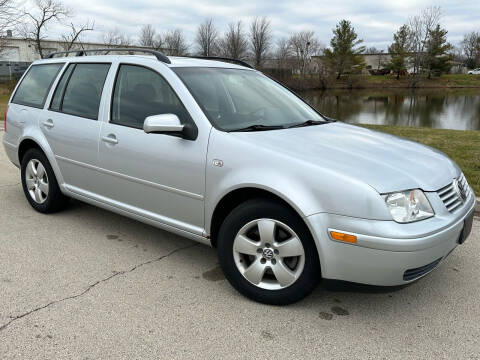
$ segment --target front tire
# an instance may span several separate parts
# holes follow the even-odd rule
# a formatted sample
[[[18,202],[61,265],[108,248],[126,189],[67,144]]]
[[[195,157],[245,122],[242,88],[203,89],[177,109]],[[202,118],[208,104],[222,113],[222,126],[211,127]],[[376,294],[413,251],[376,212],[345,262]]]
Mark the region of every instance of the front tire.
[[[252,199],[236,207],[225,219],[219,231],[218,238],[218,254],[221,267],[226,277],[234,288],[251,299],[263,303],[275,305],[284,305],[293,303],[300,300],[312,292],[320,278],[320,267],[317,250],[311,235],[304,222],[293,210],[274,201],[266,199]]]
[[[21,177],[23,189],[28,202],[37,211],[43,213],[52,213],[62,210],[66,205],[69,198],[62,194],[51,166],[44,153],[38,149],[33,148],[28,150],[22,158],[21,167]]]

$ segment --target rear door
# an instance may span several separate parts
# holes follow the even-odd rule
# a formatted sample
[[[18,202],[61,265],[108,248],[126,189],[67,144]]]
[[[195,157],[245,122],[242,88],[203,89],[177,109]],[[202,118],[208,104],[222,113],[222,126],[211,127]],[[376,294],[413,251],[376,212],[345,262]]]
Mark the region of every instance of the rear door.
[[[119,65],[113,86],[110,114],[101,131],[99,146],[100,167],[105,170],[105,175],[102,179],[104,195],[116,202],[118,206],[171,226],[201,235],[204,227],[204,207],[203,202],[205,187],[205,166],[209,129],[197,128],[195,119],[190,115],[196,111],[189,111],[189,99],[182,93],[184,100],[173,88],[185,87],[172,71],[159,65],[158,69],[132,64],[124,63]],[[187,140],[180,137],[164,134],[148,134],[143,131],[143,124],[146,116],[172,113],[178,116],[180,120],[195,136],[195,140]]]
[[[104,84],[111,65],[110,63],[69,63],[58,82],[47,112],[43,112],[40,121],[40,126],[48,141],[53,151],[67,186],[71,190],[81,189],[96,192],[96,179],[98,175],[96,169],[98,165],[98,141],[101,125],[99,118],[100,110],[103,105],[102,99]]]

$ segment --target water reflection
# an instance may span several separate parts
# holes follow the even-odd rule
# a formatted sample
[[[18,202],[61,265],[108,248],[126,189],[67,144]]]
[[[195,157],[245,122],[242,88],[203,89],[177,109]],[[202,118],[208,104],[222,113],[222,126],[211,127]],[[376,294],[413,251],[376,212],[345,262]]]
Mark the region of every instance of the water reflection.
[[[379,124],[406,126],[414,126],[466,130],[480,130],[480,89],[463,89],[459,90],[439,89],[421,89],[416,91],[405,89],[390,89],[388,90],[312,91],[304,92],[300,95],[321,112],[333,118],[352,123]]]

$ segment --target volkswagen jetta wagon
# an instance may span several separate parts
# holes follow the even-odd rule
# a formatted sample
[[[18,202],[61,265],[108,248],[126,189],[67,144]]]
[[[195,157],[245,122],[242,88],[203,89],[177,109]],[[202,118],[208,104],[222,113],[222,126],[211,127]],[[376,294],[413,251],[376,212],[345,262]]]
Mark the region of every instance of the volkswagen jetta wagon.
[[[336,121],[322,115],[285,87],[241,62],[167,56],[155,51],[142,55],[115,53],[111,50],[58,55],[32,63],[12,94],[5,117],[4,146],[9,159],[21,169],[21,180],[26,199],[35,210],[45,213],[61,210],[70,198],[78,199],[217,248],[219,261],[227,279],[241,293],[257,301],[273,304],[288,304],[299,300],[311,292],[321,278],[385,286],[406,284],[426,275],[468,237],[472,227],[475,197],[459,167],[441,152],[408,140]]]

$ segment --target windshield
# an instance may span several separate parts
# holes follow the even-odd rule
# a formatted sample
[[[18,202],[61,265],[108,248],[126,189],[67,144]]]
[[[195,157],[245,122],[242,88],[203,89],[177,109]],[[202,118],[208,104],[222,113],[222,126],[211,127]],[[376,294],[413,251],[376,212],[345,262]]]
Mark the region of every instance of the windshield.
[[[263,75],[254,71],[237,69],[205,68],[194,67],[196,68],[177,68],[173,69],[189,89],[212,123],[218,128],[225,131],[234,131],[257,125],[268,127],[263,129],[281,128],[303,123],[307,121],[326,121],[323,117],[290,91],[274,81]]]

